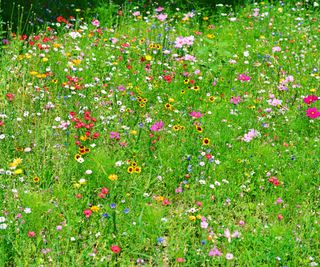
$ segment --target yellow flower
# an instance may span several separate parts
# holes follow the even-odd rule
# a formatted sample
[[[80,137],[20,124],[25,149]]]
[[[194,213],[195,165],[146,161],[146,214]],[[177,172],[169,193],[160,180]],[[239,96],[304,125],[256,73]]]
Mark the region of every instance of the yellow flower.
[[[21,164],[23,160],[21,158],[17,158],[13,160],[13,164],[17,165],[16,166],[20,164],[20,162]]]
[[[42,60],[42,62],[47,62],[48,60],[48,58],[44,57]]]
[[[201,215],[197,215],[196,218],[200,220],[202,219],[202,216]]]
[[[190,217],[189,215],[189,220],[192,221],[196,221],[196,217],[192,215]]]
[[[33,76],[38,75],[38,72],[34,71],[32,71],[28,73]]]
[[[215,35],[213,34],[207,34],[207,36],[210,40],[211,39],[215,38]]]
[[[118,176],[116,174],[112,174],[108,176],[108,179],[112,181],[114,181],[118,180]]]
[[[152,56],[148,55],[147,56],[146,54],[145,59],[149,61],[152,60]]]
[[[137,131],[136,130],[132,130],[131,129],[130,134],[135,135],[137,134]]]
[[[93,206],[90,208],[92,210],[90,211],[97,212],[101,209],[97,206]]]
[[[205,138],[202,140],[202,144],[205,145],[209,145],[210,143],[210,139],[209,138]]]
[[[80,140],[83,141],[89,140],[88,139],[88,137],[86,136],[80,136]]]
[[[317,90],[314,88],[310,89],[311,94],[312,93],[315,93]]]
[[[204,18],[203,16],[203,20],[206,21],[209,19],[206,15]]]
[[[15,176],[16,175],[24,173],[23,172],[23,170],[22,169],[18,169],[14,171]]]
[[[135,167],[134,168],[134,172],[139,173],[141,172],[141,167],[137,166]]]

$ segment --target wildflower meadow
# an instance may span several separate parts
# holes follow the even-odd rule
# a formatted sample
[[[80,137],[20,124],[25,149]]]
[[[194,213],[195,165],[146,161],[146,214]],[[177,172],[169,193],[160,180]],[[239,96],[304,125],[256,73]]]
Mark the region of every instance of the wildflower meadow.
[[[247,2],[237,7],[226,4],[217,4],[212,8],[199,7],[192,9],[151,2],[146,6],[129,0],[120,5],[109,3],[86,10],[71,5],[71,16],[57,14],[53,21],[44,21],[31,32],[9,31],[2,37],[0,48],[0,266],[317,266],[320,261],[320,94],[320,7],[317,1],[284,1]]]

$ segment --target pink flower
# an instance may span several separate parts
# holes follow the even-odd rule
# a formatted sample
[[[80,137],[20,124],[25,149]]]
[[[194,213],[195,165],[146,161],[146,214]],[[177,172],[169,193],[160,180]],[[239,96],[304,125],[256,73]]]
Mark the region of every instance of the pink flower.
[[[277,219],[280,220],[278,221],[283,220],[283,218],[284,218],[282,214],[279,214],[277,217]]]
[[[203,221],[202,219],[201,225],[200,223],[201,228],[206,229],[208,228],[208,224],[205,219]]]
[[[312,109],[311,107],[307,109],[306,112],[306,116],[313,119],[318,118],[320,116],[320,112],[316,109],[318,108],[313,107]]]
[[[150,130],[156,132],[160,131],[163,127],[164,125],[162,121],[157,121],[159,122],[155,122],[151,127]]]
[[[240,96],[232,96],[231,101],[230,99],[230,103],[232,103],[236,105],[240,102],[241,98]]]
[[[185,261],[185,259],[183,258],[176,258],[176,261],[180,263],[186,262]]]
[[[117,254],[121,252],[121,248],[120,247],[116,245],[113,245],[109,248],[111,249],[113,253]]]
[[[163,200],[162,205],[167,206],[165,205],[170,205],[171,203],[167,198]]]
[[[133,16],[138,17],[136,16],[140,16],[140,11],[135,11],[134,13],[133,11]]]
[[[110,139],[114,139],[119,140],[120,138],[120,134],[117,132],[110,132]]]
[[[240,233],[236,230],[233,234],[231,234],[229,229],[227,228],[226,230],[225,228],[224,235],[228,240],[229,244],[231,242],[231,238],[238,238],[239,234]]]
[[[303,99],[304,102],[309,105],[310,104],[318,100],[318,97],[314,95],[309,95]]]
[[[101,26],[100,25],[100,22],[98,20],[94,20],[90,23],[93,23],[91,24],[97,27]]]
[[[240,82],[250,81],[250,77],[245,74],[241,74],[238,76],[238,80],[242,81]]]
[[[201,113],[197,111],[193,111],[188,114],[194,118],[199,118],[203,117],[203,113],[202,115]]]
[[[281,47],[277,46],[276,46],[272,48],[272,52],[280,52],[281,51]]]
[[[101,189],[101,193],[104,194],[108,194],[109,190],[109,189],[105,187]]]
[[[29,231],[28,233],[28,237],[32,238],[36,236],[34,235],[36,235],[34,231]]]
[[[211,256],[215,256],[219,257],[223,254],[217,249],[219,248],[215,247],[208,253],[208,256],[213,257]]]
[[[89,209],[85,209],[87,210],[84,210],[83,214],[88,218],[92,215],[92,211]]]
[[[160,6],[156,8],[155,11],[157,12],[161,12],[165,9],[164,8]]]
[[[158,15],[157,14],[156,18],[161,21],[165,21],[167,17],[167,14],[162,14],[162,13]]]

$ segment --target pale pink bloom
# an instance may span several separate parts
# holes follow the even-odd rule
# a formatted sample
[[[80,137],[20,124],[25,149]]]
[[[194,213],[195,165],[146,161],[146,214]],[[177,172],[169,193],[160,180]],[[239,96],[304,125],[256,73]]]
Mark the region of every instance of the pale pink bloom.
[[[156,8],[155,11],[157,12],[161,12],[165,9],[164,8],[160,6]]]
[[[275,98],[267,100],[268,104],[272,106],[278,106],[282,104],[282,100],[281,100]]]
[[[101,26],[100,25],[100,22],[98,20],[94,20],[90,23],[93,23],[91,24],[97,27]]]
[[[140,16],[140,11],[135,11],[134,13],[133,11],[133,16],[138,17],[136,16]]]
[[[229,229],[227,228],[226,230],[225,228],[224,235],[228,240],[229,244],[231,242],[231,238],[238,238],[239,234],[240,233],[236,230],[232,235]]]
[[[223,254],[217,249],[219,248],[215,247],[208,253],[208,256],[212,257],[213,256],[217,256],[219,257]]]
[[[272,52],[280,52],[281,51],[281,47],[277,46],[276,46],[272,48]]]
[[[156,18],[161,21],[165,21],[168,15],[166,14],[162,14],[162,13],[158,15],[157,14]]]

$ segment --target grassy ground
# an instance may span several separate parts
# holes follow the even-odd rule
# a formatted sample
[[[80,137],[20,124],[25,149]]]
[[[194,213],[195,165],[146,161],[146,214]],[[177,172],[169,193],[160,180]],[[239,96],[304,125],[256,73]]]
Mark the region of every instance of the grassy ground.
[[[130,6],[113,17],[107,7],[101,8],[97,18],[81,18],[81,10],[76,18],[57,18],[57,22],[30,36],[15,36],[3,41],[0,73],[0,266],[136,266],[316,266],[319,261],[319,152],[319,31],[319,6],[288,2],[287,4],[272,4],[264,2],[246,6],[234,14],[228,6],[217,6],[218,14],[210,14],[208,10],[197,10],[187,13],[165,7],[146,12],[142,8]]]

